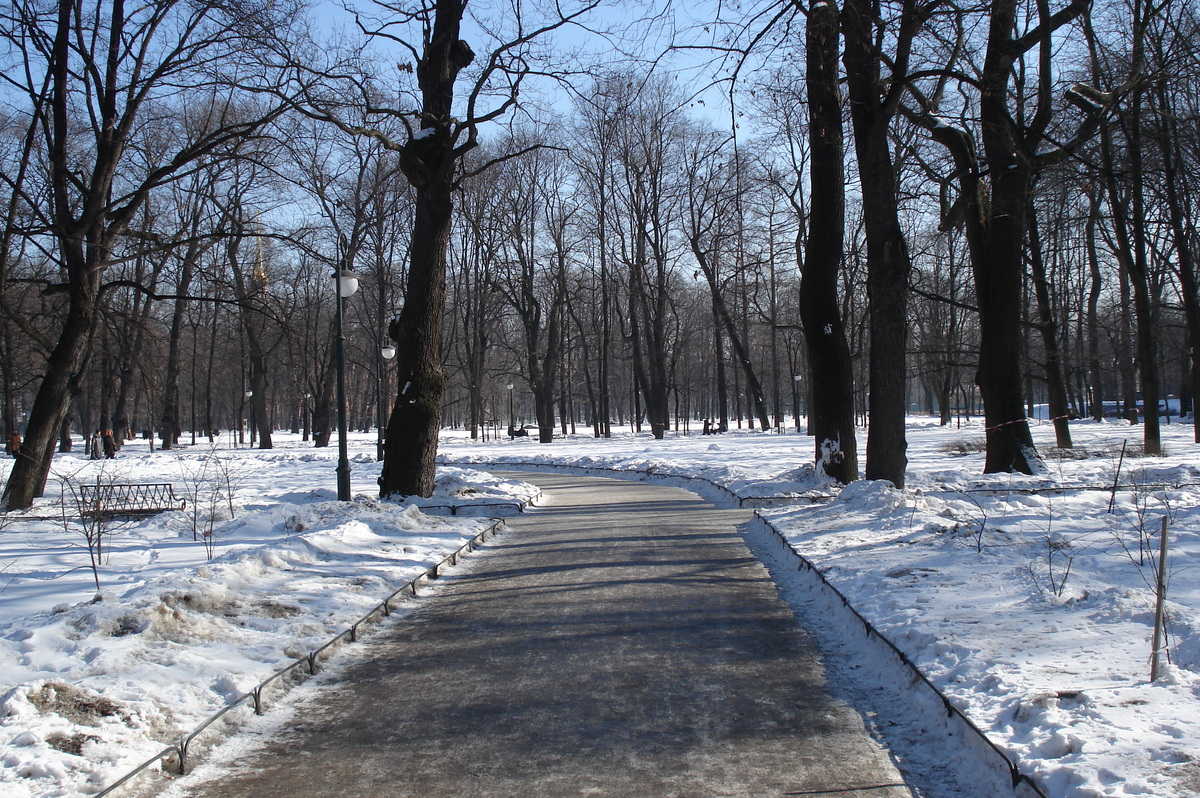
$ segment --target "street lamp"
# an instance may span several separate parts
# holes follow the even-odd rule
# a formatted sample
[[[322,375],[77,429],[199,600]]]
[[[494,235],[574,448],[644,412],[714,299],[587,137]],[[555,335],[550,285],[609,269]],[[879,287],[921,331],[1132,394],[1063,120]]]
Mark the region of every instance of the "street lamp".
[[[794,389],[794,420],[797,431],[800,431],[800,398],[802,375],[796,374],[793,378],[795,386]]]
[[[251,447],[254,447],[256,433],[254,404],[252,399],[253,395],[253,390],[246,390],[245,396],[249,404],[249,421],[250,443]]]
[[[337,416],[339,439],[339,455],[337,469],[337,497],[339,501],[349,501],[351,497],[350,478],[350,468],[347,449],[347,434],[345,371],[345,353],[343,319],[343,300],[354,295],[358,289],[358,277],[352,270],[344,269],[333,274],[336,294],[336,324],[335,353],[337,384],[337,399],[338,405]]]
[[[384,457],[384,438],[385,420],[383,378],[383,364],[379,363],[377,374],[377,461],[382,461]],[[389,361],[395,357],[397,350],[392,344],[385,344],[381,350],[382,360]]]
[[[515,434],[515,418],[513,406],[513,396],[514,384],[507,384],[510,418],[509,433],[511,439]]]
[[[312,397],[311,393],[307,392],[303,394],[302,413],[302,418],[303,430],[302,441],[306,442],[310,440],[310,428],[309,401]]]

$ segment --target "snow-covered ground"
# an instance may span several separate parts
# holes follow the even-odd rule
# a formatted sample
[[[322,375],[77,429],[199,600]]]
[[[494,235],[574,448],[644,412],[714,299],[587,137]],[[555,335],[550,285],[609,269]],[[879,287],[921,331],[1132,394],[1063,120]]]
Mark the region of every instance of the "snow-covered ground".
[[[863,482],[838,491],[807,467],[813,440],[796,434],[734,432],[720,436],[670,436],[662,441],[626,433],[608,441],[577,435],[546,445],[527,439],[474,442],[458,431],[445,433],[441,471],[439,497],[425,504],[501,502],[529,496],[532,489],[469,470],[473,463],[524,462],[705,478],[746,498],[868,618],[1055,797],[1200,794],[1200,590],[1193,570],[1200,557],[1200,469],[1190,423],[1164,426],[1167,457],[1135,458],[1142,429],[1115,423],[1075,423],[1076,450],[1057,453],[1049,424],[1034,428],[1048,465],[1040,476],[982,475],[982,427],[943,427],[915,417],[910,421],[909,484],[905,491]],[[0,795],[20,797],[92,794],[191,729],[226,702],[343,630],[393,590],[477,534],[485,519],[427,515],[414,506],[374,501],[373,439],[352,437],[354,502],[334,501],[336,449],[316,450],[285,434],[271,451],[201,446],[153,454],[138,440],[108,463],[59,456],[50,488],[31,513],[0,516]],[[96,586],[79,520],[63,520],[63,495],[100,481],[169,481],[189,497],[188,509],[111,527]],[[1152,568],[1162,516],[1170,517],[1170,663],[1157,683],[1148,681],[1154,608]],[[1117,475],[1122,440],[1131,445]]]
[[[352,503],[336,502],[335,449],[316,450],[284,434],[278,448],[267,451],[201,446],[151,454],[145,441],[128,443],[115,460],[92,462],[69,454],[57,457],[47,495],[28,513],[0,514],[0,794],[6,798],[93,794],[180,739],[221,707],[347,629],[397,589],[451,553],[492,523],[485,517],[442,517],[424,513],[414,504],[383,503],[367,496],[380,471],[367,437],[355,441],[351,480],[357,495]],[[102,559],[94,573],[79,516],[64,519],[81,484],[168,481],[189,498],[186,509],[132,522],[114,522],[104,531]],[[422,503],[447,516],[447,505],[501,505],[534,497],[533,486],[502,482],[470,470],[442,468],[435,497]]]

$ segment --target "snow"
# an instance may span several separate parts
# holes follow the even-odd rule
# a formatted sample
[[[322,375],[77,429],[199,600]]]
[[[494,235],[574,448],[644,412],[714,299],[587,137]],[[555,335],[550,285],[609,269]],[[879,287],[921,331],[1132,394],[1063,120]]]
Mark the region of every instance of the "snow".
[[[143,441],[130,442],[113,462],[58,455],[50,487],[30,512],[0,515],[0,794],[17,798],[93,794],[167,746],[280,668],[341,633],[383,598],[473,537],[511,502],[532,498],[536,489],[474,469],[497,461],[670,478],[728,504],[729,496],[693,478],[724,487],[753,507],[861,613],[1054,798],[1143,795],[1200,796],[1200,588],[1193,576],[1200,557],[1200,477],[1190,423],[1163,426],[1166,457],[1136,457],[1141,428],[1119,423],[1074,422],[1075,451],[1055,451],[1051,424],[1033,427],[1047,466],[1039,476],[983,475],[983,428],[974,422],[947,427],[910,418],[908,488],[862,481],[840,490],[813,468],[814,440],[800,435],[735,431],[721,436],[624,434],[605,441],[581,434],[538,445],[535,439],[472,441],[462,432],[445,433],[437,497],[420,502],[384,503],[371,499],[378,470],[369,436],[351,436],[354,502],[334,501],[336,449],[317,450],[284,433],[271,451],[198,446],[151,454]],[[188,509],[112,526],[97,593],[78,521],[63,516],[71,485],[98,478],[114,481],[169,481],[189,497]],[[857,670],[842,681],[910,683],[862,632],[830,619],[815,635]],[[1157,539],[1163,515],[1170,521],[1169,663],[1157,683],[1149,680]],[[810,607],[815,625],[837,609],[813,592],[813,579],[795,568],[777,568],[782,593]],[[927,700],[928,722],[945,713]],[[1130,450],[1117,468],[1123,440]]]

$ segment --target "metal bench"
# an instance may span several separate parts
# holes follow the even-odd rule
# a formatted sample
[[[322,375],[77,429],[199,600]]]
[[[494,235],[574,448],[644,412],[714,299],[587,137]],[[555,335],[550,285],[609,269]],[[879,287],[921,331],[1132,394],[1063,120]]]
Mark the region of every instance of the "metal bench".
[[[120,516],[147,516],[170,510],[182,510],[187,501],[175,495],[171,483],[114,483],[95,485],[81,484],[78,499],[81,515],[96,518],[110,518]]]

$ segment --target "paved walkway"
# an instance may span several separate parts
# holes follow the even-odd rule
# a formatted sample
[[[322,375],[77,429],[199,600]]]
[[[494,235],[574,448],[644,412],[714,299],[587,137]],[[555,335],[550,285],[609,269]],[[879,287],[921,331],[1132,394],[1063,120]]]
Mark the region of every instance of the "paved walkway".
[[[641,798],[739,796],[841,796],[899,798],[911,795],[885,753],[869,738],[858,715],[826,694],[816,651],[736,532],[750,512],[716,509],[685,490],[599,478],[527,473],[520,476],[544,488],[542,507],[510,522],[511,531],[471,559],[449,588],[373,641],[373,656],[349,667],[343,683],[323,689],[299,724],[220,780],[190,793],[198,796],[252,798],[315,796],[458,798],[593,796]]]

